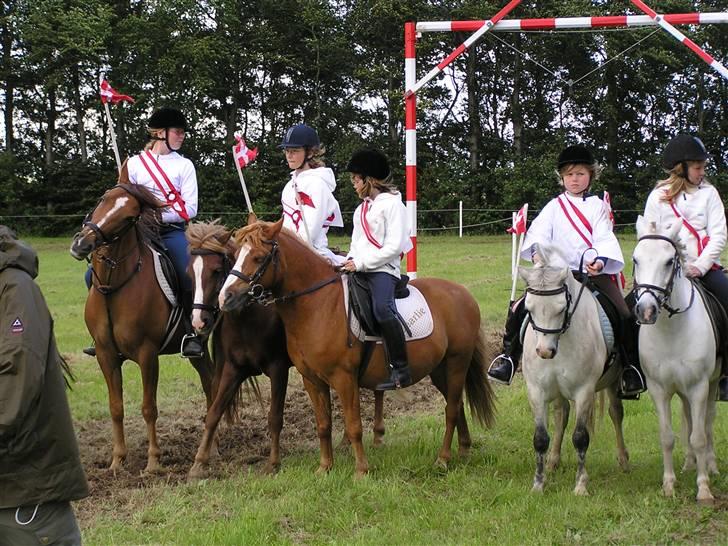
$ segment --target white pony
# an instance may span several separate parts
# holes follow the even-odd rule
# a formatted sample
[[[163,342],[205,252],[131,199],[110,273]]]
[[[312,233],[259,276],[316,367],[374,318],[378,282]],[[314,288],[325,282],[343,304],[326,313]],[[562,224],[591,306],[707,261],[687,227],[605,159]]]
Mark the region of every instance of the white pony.
[[[718,473],[713,446],[713,423],[716,411],[716,395],[721,366],[716,356],[716,342],[708,313],[702,298],[697,296],[693,283],[681,273],[684,262],[684,250],[677,237],[682,225],[678,221],[665,226],[658,226],[640,216],[636,223],[638,239],[633,255],[634,269],[635,314],[642,325],[639,336],[639,353],[648,388],[658,413],[664,467],[662,488],[665,496],[673,496],[675,479],[672,455],[674,440],[671,418],[671,398],[677,393],[683,404],[683,439],[686,451],[683,470],[693,469],[697,463],[697,502],[712,505],[713,497],[709,487],[709,472]]]
[[[544,486],[544,461],[550,440],[547,430],[549,402],[554,404],[556,429],[553,444],[547,460],[547,470],[552,471],[560,462],[561,445],[568,420],[570,401],[575,401],[576,423],[572,439],[578,456],[578,465],[574,494],[587,495],[588,476],[585,467],[585,458],[589,443],[593,409],[596,391],[606,387],[609,399],[609,412],[616,434],[618,463],[623,470],[628,470],[628,456],[622,431],[623,411],[622,401],[617,397],[618,367],[612,364],[605,373],[608,349],[601,329],[596,297],[573,277],[567,263],[555,247],[541,245],[536,248],[536,265],[532,268],[519,268],[519,273],[527,285],[525,305],[531,317],[525,333],[522,369],[535,422],[534,445],[536,452],[536,469],[532,491],[542,493]]]

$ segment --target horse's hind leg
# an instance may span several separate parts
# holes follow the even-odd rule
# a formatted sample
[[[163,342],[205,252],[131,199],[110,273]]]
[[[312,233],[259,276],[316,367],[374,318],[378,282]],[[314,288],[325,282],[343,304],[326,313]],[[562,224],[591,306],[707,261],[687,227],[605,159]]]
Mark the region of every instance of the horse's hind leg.
[[[317,424],[317,433],[319,438],[320,448],[320,463],[317,473],[328,472],[331,468],[333,464],[333,454],[331,434],[331,406],[330,389],[328,385],[317,379],[313,380],[303,376],[303,380],[304,386],[309,395],[315,413]]]
[[[373,446],[380,446],[384,443],[383,439],[385,432],[385,427],[383,407],[384,401],[384,391],[375,391],[374,394],[375,408],[374,413],[373,436]]]
[[[588,476],[585,463],[586,456],[590,441],[589,432],[589,423],[594,402],[594,390],[589,388],[589,392],[585,392],[578,395],[575,402],[576,416],[575,428],[572,439],[577,455],[578,462],[576,480],[576,484],[574,490],[574,494],[579,495],[588,495],[587,485],[588,481]]]
[[[195,457],[195,461],[188,473],[188,478],[193,480],[205,477],[219,422],[225,410],[230,404],[242,382],[244,377],[228,358],[223,364],[223,368],[215,398],[206,415],[204,432]]]
[[[616,383],[607,389],[607,394],[609,398],[609,415],[614,427],[617,447],[617,458],[620,468],[624,471],[629,471],[629,456],[624,439],[623,428],[624,409],[622,400],[617,397]]]
[[[280,437],[283,426],[285,402],[288,382],[289,370],[289,366],[287,361],[279,361],[268,367],[268,373],[271,385],[271,399],[268,417],[268,423],[271,440],[271,445],[268,463],[263,471],[266,473],[274,473],[278,471],[281,463],[280,448]]]
[[[550,472],[558,468],[560,461],[560,457],[563,439],[568,422],[570,410],[570,401],[560,396],[553,402],[555,430],[553,440],[546,464],[546,470]]]
[[[160,471],[161,467],[159,461],[161,450],[158,443],[156,428],[156,423],[158,416],[158,410],[156,402],[156,398],[159,375],[159,362],[154,348],[144,356],[140,355],[140,367],[142,380],[143,390],[142,413],[147,427],[148,447],[148,459],[144,472],[150,473]]]
[[[464,405],[461,400],[460,409],[456,426],[458,434],[458,455],[461,457],[468,457],[472,444],[464,409]],[[445,371],[443,366],[439,366],[429,375],[433,384],[447,401],[447,379],[445,375]]]
[[[445,361],[445,374],[446,406],[445,410],[446,420],[446,427],[441,448],[436,461],[436,466],[447,469],[451,456],[452,439],[461,416],[464,420],[463,397],[467,369],[470,364],[470,355],[466,358],[451,358]],[[466,428],[467,442],[469,440],[469,433]],[[464,434],[463,441],[466,439]]]
[[[107,385],[109,400],[109,407],[112,423],[112,461],[109,469],[115,473],[122,468],[123,463],[127,456],[128,450],[125,442],[124,425],[124,415],[122,365],[122,360],[111,351],[97,344],[97,359]]]

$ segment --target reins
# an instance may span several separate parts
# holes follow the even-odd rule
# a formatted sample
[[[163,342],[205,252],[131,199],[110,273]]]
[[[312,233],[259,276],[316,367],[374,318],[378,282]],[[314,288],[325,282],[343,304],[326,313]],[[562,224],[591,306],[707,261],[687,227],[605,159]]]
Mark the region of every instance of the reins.
[[[634,283],[633,287],[631,291],[634,295],[636,303],[646,292],[653,296],[660,307],[668,311],[668,317],[683,313],[690,309],[694,302],[695,298],[695,284],[691,282],[691,291],[690,300],[687,306],[682,309],[672,307],[668,302],[671,296],[674,286],[675,278],[681,274],[681,268],[679,256],[679,251],[674,241],[668,237],[656,234],[649,234],[641,237],[638,241],[638,243],[644,240],[660,240],[669,242],[675,250],[672,269],[667,284],[663,287],[646,283]],[[634,264],[633,266],[633,279],[634,277]]]

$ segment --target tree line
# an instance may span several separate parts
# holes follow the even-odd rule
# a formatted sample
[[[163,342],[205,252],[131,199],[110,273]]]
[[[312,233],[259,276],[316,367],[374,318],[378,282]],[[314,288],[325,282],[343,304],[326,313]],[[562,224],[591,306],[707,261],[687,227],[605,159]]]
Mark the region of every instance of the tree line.
[[[488,19],[506,2],[472,0],[177,0],[7,0],[0,14],[0,103],[3,109],[0,160],[0,221],[24,232],[55,234],[72,231],[115,177],[116,169],[97,85],[103,72],[112,86],[136,99],[135,104],[111,107],[121,155],[138,153],[145,141],[145,121],[156,106],[171,105],[183,109],[192,128],[182,151],[198,168],[201,213],[227,212],[230,225],[242,224],[244,201],[230,151],[237,131],[260,150],[259,159],[245,173],[255,208],[274,217],[280,212],[279,195],[289,174],[277,145],[288,126],[302,121],[316,127],[327,150],[327,162],[339,175],[338,197],[343,210],[354,210],[357,200],[343,169],[352,151],[361,146],[378,146],[392,158],[397,178],[404,187],[404,69],[403,30],[405,21]],[[615,209],[639,209],[661,172],[658,159],[665,144],[679,129],[699,135],[713,158],[709,178],[728,197],[728,83],[684,46],[655,26],[625,30],[490,33],[418,93],[418,209],[452,209],[461,200],[465,209],[514,209],[528,201],[534,210],[557,192],[554,161],[562,146],[580,141],[592,147],[605,169],[594,190],[609,189]],[[602,0],[524,0],[508,18],[616,15],[626,13],[631,3]],[[419,78],[468,37],[467,33],[426,33],[417,42]],[[716,24],[680,28],[715,57],[728,62],[727,26]],[[655,0],[649,5],[662,13],[711,12],[725,10],[724,0]],[[420,226],[452,225],[452,215],[436,213],[420,217]],[[488,223],[504,213],[472,213],[467,223]],[[631,222],[635,216],[620,215],[617,222]]]

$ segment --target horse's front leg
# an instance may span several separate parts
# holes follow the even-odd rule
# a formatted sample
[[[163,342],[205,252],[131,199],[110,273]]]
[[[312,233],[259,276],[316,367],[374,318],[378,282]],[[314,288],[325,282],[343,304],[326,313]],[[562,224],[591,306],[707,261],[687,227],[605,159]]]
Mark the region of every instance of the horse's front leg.
[[[676,479],[674,471],[672,452],[674,447],[674,436],[672,428],[670,401],[671,396],[657,383],[649,382],[649,390],[654,402],[660,429],[660,436],[663,458],[663,482],[662,484],[663,494],[668,497],[674,497],[674,486]]]
[[[629,456],[624,439],[623,428],[624,409],[622,401],[617,395],[617,384],[616,382],[607,388],[607,392],[609,399],[609,415],[614,427],[617,450],[617,458],[620,468],[625,472],[629,470]]]
[[[461,398],[460,409],[458,413],[458,417],[456,427],[458,434],[458,455],[465,458],[469,455],[472,444],[463,403]],[[440,365],[429,375],[433,384],[442,395],[447,403],[448,395],[448,383],[445,371],[445,366]]]
[[[339,397],[342,408],[345,425],[346,434],[353,449],[355,457],[355,478],[357,479],[362,477],[368,473],[368,462],[364,451],[362,439],[362,426],[360,410],[360,396],[358,382],[351,374],[341,371],[336,374],[332,379],[332,385]]]
[[[385,432],[385,426],[383,409],[384,399],[384,391],[374,391],[374,413],[373,436],[373,446],[380,446],[384,443],[383,439]]]
[[[225,410],[231,403],[244,378],[230,360],[226,358],[222,365],[223,367],[215,397],[207,412],[205,420],[205,427],[202,438],[195,457],[195,461],[188,473],[188,478],[192,480],[203,478],[207,473],[207,469],[219,422]]]
[[[140,351],[139,364],[141,372],[143,389],[142,412],[147,427],[148,445],[148,460],[144,472],[149,473],[157,472],[161,470],[161,466],[159,461],[161,452],[158,442],[156,427],[156,423],[158,416],[158,410],[156,401],[156,397],[159,377],[159,361],[155,348],[148,348],[145,350]]]
[[[535,427],[533,439],[533,444],[536,455],[536,468],[532,488],[532,492],[543,493],[545,482],[545,474],[544,474],[546,455],[549,447],[550,440],[547,429],[548,415],[548,402],[543,391],[538,384],[532,384],[528,383],[527,393],[534,418],[534,423]]]
[[[124,414],[123,391],[122,362],[113,349],[107,349],[106,345],[96,344],[97,359],[107,385],[109,400],[109,407],[112,424],[112,460],[109,470],[115,473],[121,469],[128,453],[125,441],[124,426]]]
[[[199,375],[201,384],[206,397],[206,407],[208,410],[211,406],[215,397],[215,393],[213,391],[213,386],[214,366],[211,359],[207,345],[205,343],[203,356],[199,358],[190,358],[189,360]]]
[[[331,432],[332,428],[331,417],[331,407],[330,390],[329,386],[318,379],[310,379],[303,375],[304,387],[308,393],[313,406],[317,422],[317,432],[320,444],[320,463],[317,473],[328,472],[333,465],[333,454]]]
[[[569,400],[560,396],[553,402],[554,412],[555,430],[553,440],[546,464],[546,470],[550,472],[554,470],[559,466],[562,443],[566,427],[568,423],[570,408]]]
[[[268,462],[264,470],[265,473],[276,473],[280,468],[281,461],[280,450],[280,437],[283,426],[285,401],[288,383],[289,369],[288,361],[276,361],[270,366],[268,370],[271,386],[271,398],[268,419],[268,424],[271,440],[271,445]]]
[[[691,446],[695,453],[697,469],[697,485],[698,489],[697,498],[699,504],[712,505],[714,501],[710,488],[710,480],[708,472],[708,445],[705,427],[707,419],[707,408],[709,388],[707,381],[698,384],[688,394],[691,407],[692,421],[692,428],[689,440]]]
[[[587,485],[588,483],[588,474],[586,470],[585,462],[586,456],[590,441],[589,428],[589,424],[594,403],[594,388],[591,384],[590,386],[577,395],[575,402],[575,411],[576,415],[574,432],[572,438],[573,444],[577,454],[578,464],[576,478],[576,484],[574,490],[574,495],[588,495]]]

